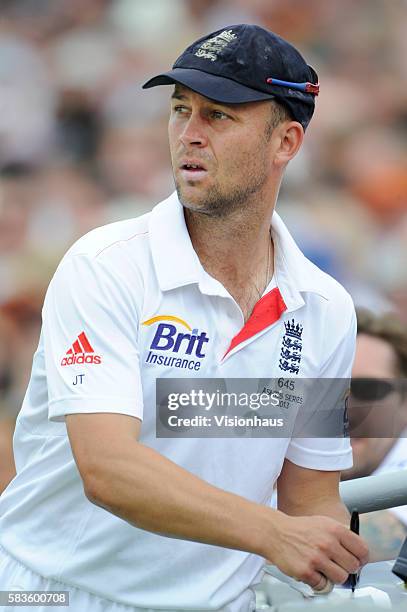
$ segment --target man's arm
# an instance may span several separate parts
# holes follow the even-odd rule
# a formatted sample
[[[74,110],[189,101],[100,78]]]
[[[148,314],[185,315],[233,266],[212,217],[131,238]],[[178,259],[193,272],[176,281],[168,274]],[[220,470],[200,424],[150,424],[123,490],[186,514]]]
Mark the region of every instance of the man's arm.
[[[265,519],[268,509],[236,495],[221,490],[205,482],[152,449],[137,441],[141,426],[139,419],[117,414],[78,414],[66,416],[67,425],[72,448],[84,485],[85,493],[91,502],[102,507],[137,527],[163,535],[192,540],[243,550],[251,549],[253,553],[263,554],[264,531],[271,527]]]
[[[350,517],[348,510],[340,498],[339,491],[340,471],[323,471],[305,468],[297,465],[286,459],[277,482],[278,509],[291,516],[311,516],[317,514],[333,518],[349,527]]]
[[[117,414],[74,414],[66,417],[68,432],[75,459],[84,484],[85,493],[90,501],[137,527],[166,536],[201,542],[254,553],[271,560],[285,573],[314,586],[321,583],[322,573],[335,583],[344,582],[350,572],[356,571],[367,559],[367,548],[363,540],[336,521],[323,516],[293,518],[281,512],[210,485],[152,449],[138,442],[141,423],[135,418]]]

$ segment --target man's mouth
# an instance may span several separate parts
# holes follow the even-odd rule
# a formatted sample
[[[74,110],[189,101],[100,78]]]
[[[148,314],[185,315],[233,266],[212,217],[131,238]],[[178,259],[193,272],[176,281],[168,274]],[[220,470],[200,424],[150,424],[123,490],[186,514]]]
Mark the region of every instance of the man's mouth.
[[[207,172],[206,168],[198,162],[194,163],[195,162],[186,162],[180,165],[181,175],[188,179],[194,178],[195,179],[202,179]]]
[[[196,163],[185,163],[181,165],[181,169],[191,171],[206,171],[206,170],[203,165]]]

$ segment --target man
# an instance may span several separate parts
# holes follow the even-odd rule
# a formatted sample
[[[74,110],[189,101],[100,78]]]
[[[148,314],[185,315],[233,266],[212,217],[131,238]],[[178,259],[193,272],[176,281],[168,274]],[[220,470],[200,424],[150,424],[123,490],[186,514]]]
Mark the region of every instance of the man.
[[[173,70],[149,81],[144,87],[174,83],[169,124],[169,140],[177,192],[143,217],[100,228],[80,239],[64,257],[50,285],[44,304],[43,326],[26,400],[17,423],[15,446],[17,476],[0,501],[1,588],[13,582],[30,590],[65,584],[71,590],[71,609],[114,610],[219,610],[230,612],[254,610],[253,585],[260,580],[265,558],[276,564],[281,570],[321,591],[343,581],[367,561],[368,549],[363,540],[348,529],[349,516],[338,495],[339,471],[351,465],[351,451],[348,439],[235,438],[231,439],[156,437],[155,379],[183,377],[275,379],[279,377],[349,377],[354,350],[355,319],[352,301],[342,287],[304,258],[277,214],[271,218],[285,167],[298,151],[314,109],[317,75],[290,44],[258,26],[238,25],[213,33],[191,45],[178,59]],[[276,511],[267,506],[277,477],[280,507]]]
[[[352,396],[349,411],[350,425],[356,424],[365,435],[351,438],[354,461],[353,467],[343,472],[342,476],[344,480],[403,469],[407,469],[407,411],[406,396],[407,390],[405,384],[407,376],[407,329],[392,315],[376,316],[368,311],[360,310],[357,314],[357,338],[355,359],[352,372]],[[361,533],[369,545],[371,560],[394,559],[398,554],[407,534],[407,506],[403,506],[361,515]],[[370,433],[385,436],[395,435],[395,437],[368,437],[370,424],[374,428]],[[383,422],[379,424],[379,419],[382,414]],[[366,413],[366,408],[371,409],[370,413]]]

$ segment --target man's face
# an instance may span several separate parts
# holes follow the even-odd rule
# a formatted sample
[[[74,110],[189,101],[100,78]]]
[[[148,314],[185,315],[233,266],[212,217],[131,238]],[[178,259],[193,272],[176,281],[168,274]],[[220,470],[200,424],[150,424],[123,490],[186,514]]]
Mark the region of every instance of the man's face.
[[[357,335],[355,360],[352,372],[352,378],[362,378],[385,379],[391,382],[396,380],[397,374],[397,364],[396,355],[391,345],[385,340],[361,333]],[[387,438],[351,437],[354,466],[342,473],[342,479],[358,478],[370,475],[380,464],[395,442],[395,438]],[[394,417],[396,413],[395,407],[400,405],[401,397],[398,391],[394,390],[377,403],[358,400],[350,398],[349,411],[350,424],[352,429],[352,420],[357,422],[365,407],[369,418],[373,421],[375,431],[380,431],[380,425],[379,420],[383,419],[383,427],[389,426],[388,420]]]
[[[269,101],[244,104],[226,105],[214,102],[180,85],[176,85],[171,102],[171,113],[169,123],[169,140],[175,184],[181,202],[187,208],[210,215],[222,216],[242,207],[250,196],[260,192],[270,178],[272,165],[273,153],[277,145],[266,131],[271,117],[271,105]],[[189,165],[199,166],[194,168]]]

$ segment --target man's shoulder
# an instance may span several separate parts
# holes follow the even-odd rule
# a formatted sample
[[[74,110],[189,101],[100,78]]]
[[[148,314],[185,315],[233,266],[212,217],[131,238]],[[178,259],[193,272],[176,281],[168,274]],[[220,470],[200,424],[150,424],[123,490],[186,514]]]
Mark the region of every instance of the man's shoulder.
[[[323,326],[325,338],[325,343],[330,344],[337,339],[347,335],[351,329],[353,338],[356,331],[356,316],[354,303],[352,298],[348,291],[333,277],[319,268],[308,259],[306,265],[312,284],[311,294],[317,294],[317,301],[314,299],[309,302],[312,304],[312,311],[320,323],[324,322]]]
[[[281,217],[277,213],[273,213],[273,230],[276,232],[277,242],[280,252],[277,256],[281,266],[287,270],[292,284],[303,296],[307,300],[307,296],[318,296],[321,305],[327,302],[334,306],[343,307],[353,311],[353,302],[349,293],[339,282],[308,259],[296,242]],[[315,300],[311,300],[314,306],[315,306]]]
[[[309,290],[320,295],[326,300],[335,304],[353,308],[353,301],[351,296],[342,284],[328,273],[322,270],[307,258],[304,255],[305,267],[307,271],[307,277],[306,282],[309,288]]]
[[[76,279],[77,284],[98,275],[102,278],[110,277],[117,285],[136,286],[142,286],[143,270],[149,270],[149,226],[150,212],[137,217],[111,223],[95,228],[90,231],[77,240],[62,257],[50,282],[49,289],[56,284],[67,282],[71,279]]]
[[[99,258],[113,248],[120,245],[130,245],[131,242],[143,237],[148,237],[149,229],[149,220],[151,211],[138,217],[128,219],[107,224],[93,229],[84,235],[75,242],[66,253],[63,259],[64,261],[76,255],[85,255],[92,259]]]

